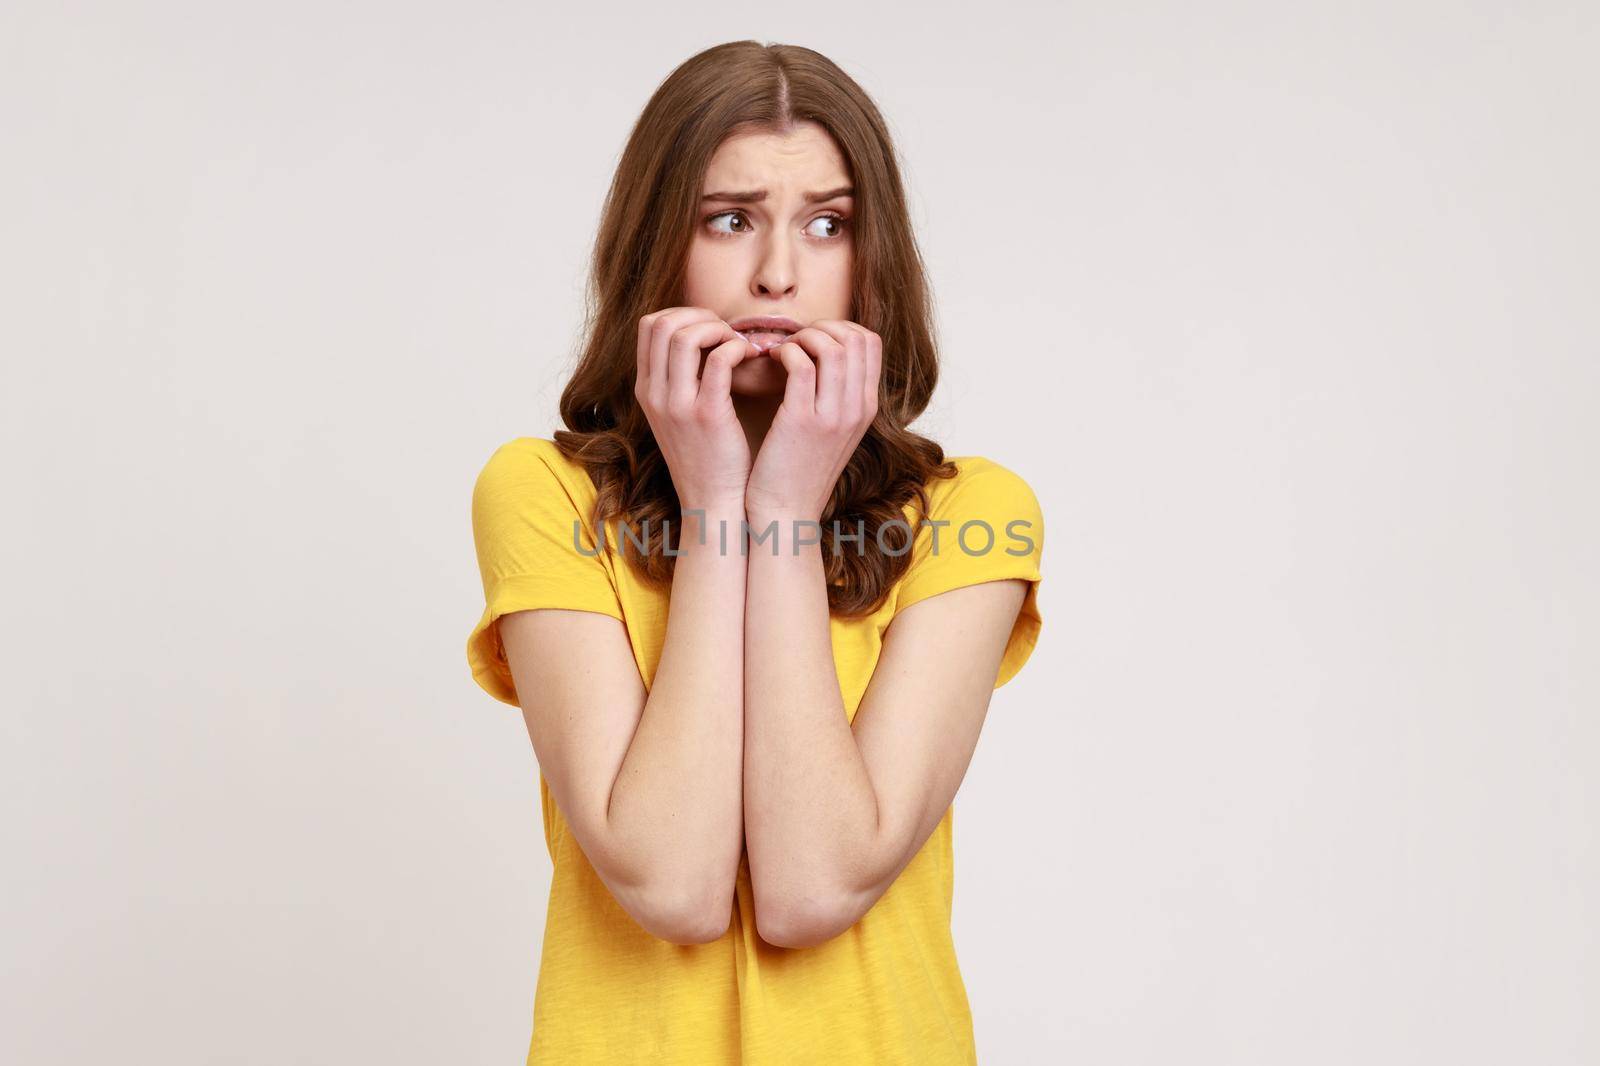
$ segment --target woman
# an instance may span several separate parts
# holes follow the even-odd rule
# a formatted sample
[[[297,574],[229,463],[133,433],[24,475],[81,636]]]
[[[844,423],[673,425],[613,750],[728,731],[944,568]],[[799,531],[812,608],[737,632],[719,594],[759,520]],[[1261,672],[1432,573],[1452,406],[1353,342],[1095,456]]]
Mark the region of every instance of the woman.
[[[743,41],[712,47],[679,66],[650,99],[618,163],[593,256],[586,348],[560,403],[566,429],[504,443],[478,475],[471,513],[487,605],[467,644],[474,679],[496,698],[521,707],[540,770],[544,830],[553,870],[528,1062],[559,1064],[948,1064],[976,1062],[970,1010],[951,939],[952,801],[973,752],[992,692],[1018,671],[1037,641],[1042,521],[1035,495],[1017,474],[980,456],[953,458],[906,427],[926,406],[938,375],[929,301],[890,138],[875,105],[845,72],[811,49]]]

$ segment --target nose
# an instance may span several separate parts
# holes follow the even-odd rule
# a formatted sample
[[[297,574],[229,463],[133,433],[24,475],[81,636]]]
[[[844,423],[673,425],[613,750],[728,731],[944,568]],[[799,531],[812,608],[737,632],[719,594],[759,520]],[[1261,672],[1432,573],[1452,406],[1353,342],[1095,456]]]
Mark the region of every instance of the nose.
[[[797,271],[794,259],[794,250],[790,238],[780,232],[775,232],[764,241],[752,280],[752,293],[761,296],[790,296],[794,294],[797,282]]]

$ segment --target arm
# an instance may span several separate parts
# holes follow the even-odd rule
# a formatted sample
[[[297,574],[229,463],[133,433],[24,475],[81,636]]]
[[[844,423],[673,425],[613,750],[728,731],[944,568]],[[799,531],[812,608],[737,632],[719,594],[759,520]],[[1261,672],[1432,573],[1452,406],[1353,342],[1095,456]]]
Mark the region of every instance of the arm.
[[[699,520],[687,514],[670,597],[667,635],[651,689],[646,695],[622,621],[594,611],[545,609],[515,612],[500,619],[501,634],[518,692],[538,695],[521,701],[528,732],[543,774],[580,847],[620,905],[653,935],[680,944],[711,942],[727,932],[742,841],[742,607],[745,595],[745,560],[735,552],[718,552],[717,521],[726,520],[735,532],[744,514],[707,510],[705,545],[700,544]]]
[[[601,570],[554,538],[552,514],[570,523],[559,487],[542,481],[532,492],[493,476],[474,494],[481,567],[487,574],[537,574],[542,603],[521,598],[521,606],[559,608],[577,604],[590,610],[536,610],[503,620],[502,642],[518,692],[541,694],[524,709],[529,734],[548,785],[581,848],[613,896],[645,929],[666,940],[684,944],[713,941],[727,932],[743,839],[741,797],[744,556],[722,550],[724,526],[737,538],[744,515],[743,490],[749,471],[749,447],[731,400],[732,368],[756,347],[706,308],[674,307],[644,315],[638,322],[635,395],[673,480],[682,516],[664,643],[648,696],[644,690],[612,591]],[[518,525],[517,508],[543,511],[544,520]]]
[[[989,581],[943,592],[903,609],[889,626],[880,659],[853,723],[847,720],[833,661],[820,545],[802,545],[794,556],[791,519],[778,519],[778,555],[765,544],[751,554],[746,628],[745,821],[760,936],[779,947],[807,947],[829,940],[860,920],[922,847],[955,796],[974,752],[1008,638],[1028,586],[1019,579]],[[751,516],[752,529],[761,530],[772,518]]]

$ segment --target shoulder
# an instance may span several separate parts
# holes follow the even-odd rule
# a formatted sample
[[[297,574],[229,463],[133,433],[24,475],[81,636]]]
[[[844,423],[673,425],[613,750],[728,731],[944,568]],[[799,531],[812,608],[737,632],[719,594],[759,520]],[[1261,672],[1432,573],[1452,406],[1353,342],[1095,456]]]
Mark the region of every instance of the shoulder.
[[[507,441],[496,448],[483,464],[475,480],[472,492],[472,507],[475,516],[486,521],[498,516],[517,516],[523,520],[538,518],[568,520],[573,514],[586,515],[595,502],[596,491],[584,465],[564,455],[553,440],[539,437],[519,437]]]
[[[907,516],[915,531],[910,561],[899,583],[895,612],[940,593],[969,585],[1009,578],[1021,578],[1031,586],[1022,610],[1031,617],[1036,614],[1033,588],[1040,582],[1045,523],[1038,500],[1027,479],[1010,467],[984,455],[947,456],[958,471],[956,477],[931,479],[927,486],[928,506],[926,516]]]
[[[970,455],[946,457],[959,471],[954,478],[932,478],[927,486],[929,519],[953,521],[982,520],[1002,530],[1009,521],[1021,520],[1033,525],[1042,525],[1042,511],[1037,496],[1028,481],[1014,469],[986,456]]]
[[[586,486],[593,493],[592,484],[582,464],[566,456],[552,439],[537,437],[518,437],[505,442],[494,450],[480,469],[475,484],[475,495],[510,488],[529,488],[539,484],[552,485],[558,484],[575,496],[581,496]]]
[[[479,479],[510,475],[543,469],[555,471],[557,464],[564,465],[570,463],[551,439],[537,437],[517,437],[502,443],[490,455],[480,471]]]

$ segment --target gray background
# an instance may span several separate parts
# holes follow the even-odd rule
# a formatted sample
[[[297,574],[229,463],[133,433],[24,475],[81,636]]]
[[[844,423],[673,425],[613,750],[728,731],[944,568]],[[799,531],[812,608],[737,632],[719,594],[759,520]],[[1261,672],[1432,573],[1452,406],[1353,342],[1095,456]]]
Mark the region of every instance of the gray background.
[[[577,328],[583,267],[601,198],[630,122],[671,67],[704,46],[741,36],[817,47],[854,74],[887,112],[908,165],[915,219],[931,266],[947,359],[936,405],[918,425],[954,454],[987,454],[1030,480],[1047,515],[1042,646],[997,698],[956,809],[956,937],[984,1063],[1592,1063],[1598,1061],[1597,674],[1596,327],[1600,15],[1581,4],[1120,4],[898,11],[825,3],[777,14],[725,3],[630,11],[503,4],[25,4],[0,15],[0,266],[6,554],[0,1059],[18,1063],[513,1063],[525,1054],[548,876],[532,754],[520,717],[471,684],[462,645],[482,605],[467,514],[471,481],[496,444],[548,431]]]

